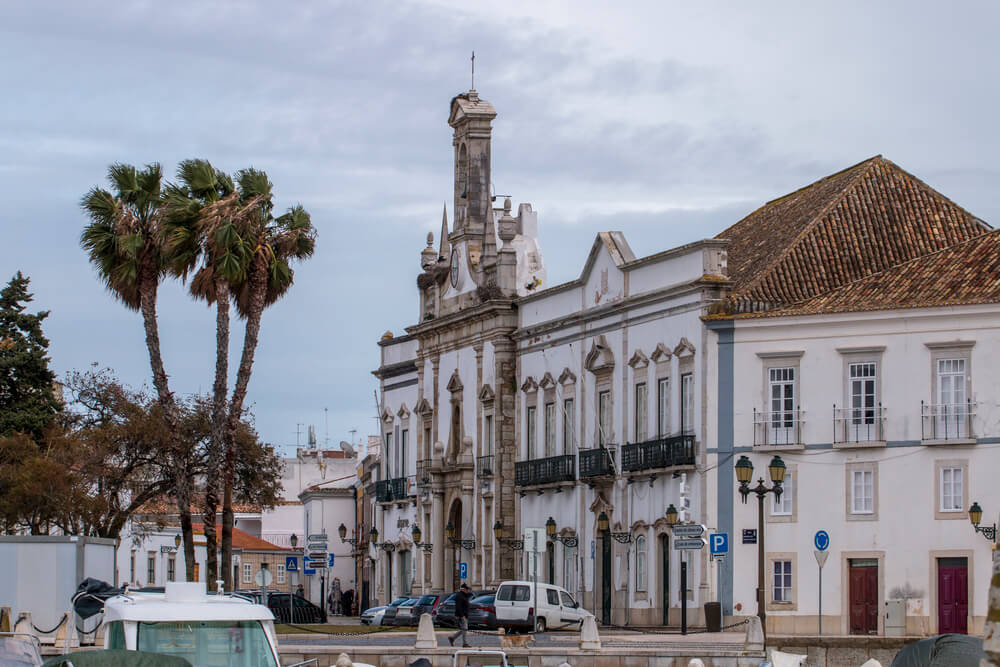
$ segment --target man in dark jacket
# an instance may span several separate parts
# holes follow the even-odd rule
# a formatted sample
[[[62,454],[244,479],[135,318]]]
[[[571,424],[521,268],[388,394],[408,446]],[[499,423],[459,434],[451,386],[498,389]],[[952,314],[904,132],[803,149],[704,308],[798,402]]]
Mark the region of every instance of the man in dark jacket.
[[[470,646],[467,641],[468,620],[469,610],[469,602],[471,598],[471,592],[469,586],[465,583],[461,584],[459,592],[455,596],[455,617],[458,623],[459,627],[458,631],[453,635],[449,636],[449,643],[454,646],[456,640],[460,635],[463,641],[462,646],[466,648]]]

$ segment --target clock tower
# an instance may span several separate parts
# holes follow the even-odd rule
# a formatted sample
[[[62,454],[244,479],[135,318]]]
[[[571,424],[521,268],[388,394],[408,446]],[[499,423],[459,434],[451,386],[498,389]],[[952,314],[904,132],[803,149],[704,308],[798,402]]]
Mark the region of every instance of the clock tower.
[[[453,129],[454,167],[454,225],[453,240],[459,240],[466,234],[481,238],[488,218],[492,216],[491,183],[491,123],[497,114],[489,101],[481,100],[474,89],[453,98],[450,111],[449,124]]]

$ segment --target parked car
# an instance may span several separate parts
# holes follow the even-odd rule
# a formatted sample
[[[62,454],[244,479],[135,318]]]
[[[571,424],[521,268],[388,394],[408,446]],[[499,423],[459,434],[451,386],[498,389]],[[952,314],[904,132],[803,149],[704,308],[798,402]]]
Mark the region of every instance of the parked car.
[[[455,614],[455,604],[454,599],[457,593],[453,593],[443,600],[438,606],[436,610],[432,613],[434,624],[438,626],[449,627],[457,627],[458,623]],[[473,592],[472,598],[493,594],[493,592],[488,590]],[[471,613],[471,604],[470,606],[470,615]]]
[[[388,605],[370,607],[363,612],[360,618],[362,624],[367,625],[379,626],[383,625],[384,615],[387,610],[391,608],[399,605],[408,600],[406,597],[396,599]]]
[[[391,609],[387,610],[383,619],[383,625],[398,626],[405,626],[410,624],[413,609],[420,597],[411,597],[399,605]]]
[[[580,606],[566,590],[554,585],[524,581],[508,581],[502,583],[498,589],[495,600],[495,607],[498,625],[508,630],[533,630],[538,632],[566,627],[581,627],[584,618],[590,614]],[[536,586],[539,600],[536,605],[534,594]],[[537,616],[534,628],[532,628],[532,618]]]
[[[477,596],[470,601],[469,624],[470,628],[494,630],[499,627],[496,615],[495,600],[495,594]]]
[[[412,612],[411,625],[418,625],[420,617],[425,614],[431,614],[440,604],[444,599],[444,595],[423,595],[418,601],[414,607]]]
[[[326,621],[326,615],[323,609],[304,598],[286,593],[269,593],[267,605],[274,615],[277,622],[284,623],[321,623]],[[290,608],[290,598],[294,606]]]

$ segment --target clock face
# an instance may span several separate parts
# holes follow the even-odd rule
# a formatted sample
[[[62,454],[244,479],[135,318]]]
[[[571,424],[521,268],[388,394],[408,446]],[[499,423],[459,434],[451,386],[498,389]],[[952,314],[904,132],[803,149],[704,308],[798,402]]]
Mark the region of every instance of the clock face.
[[[457,287],[459,271],[459,254],[457,250],[452,252],[450,270],[450,279],[452,287]]]

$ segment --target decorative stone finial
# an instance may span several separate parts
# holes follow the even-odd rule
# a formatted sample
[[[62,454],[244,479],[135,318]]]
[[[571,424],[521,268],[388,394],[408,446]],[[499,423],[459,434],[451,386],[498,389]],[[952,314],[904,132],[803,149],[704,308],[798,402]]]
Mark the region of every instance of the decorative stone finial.
[[[381,337],[381,341],[391,340],[394,336],[393,332],[391,330],[387,330]]]

